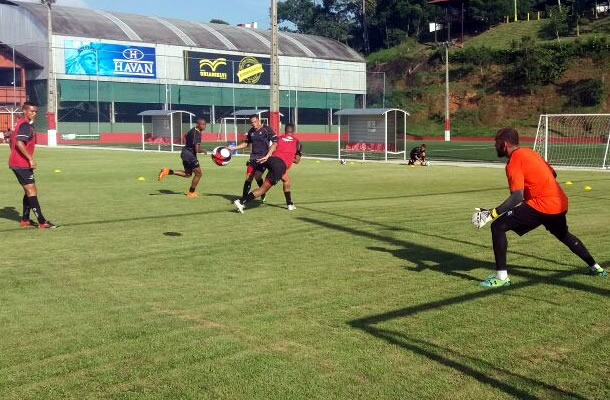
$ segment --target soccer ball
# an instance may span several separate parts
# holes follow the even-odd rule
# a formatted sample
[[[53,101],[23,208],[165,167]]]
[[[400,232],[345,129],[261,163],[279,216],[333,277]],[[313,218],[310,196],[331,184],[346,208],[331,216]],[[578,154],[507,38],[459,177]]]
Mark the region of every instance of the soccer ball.
[[[226,147],[217,147],[213,149],[211,157],[213,162],[217,164],[219,166],[224,166],[228,165],[231,161],[232,155],[230,150]]]
[[[425,161],[424,166],[430,166],[430,162],[429,161]]]
[[[343,165],[347,164],[347,161],[345,159],[341,159],[340,162],[341,165]]]

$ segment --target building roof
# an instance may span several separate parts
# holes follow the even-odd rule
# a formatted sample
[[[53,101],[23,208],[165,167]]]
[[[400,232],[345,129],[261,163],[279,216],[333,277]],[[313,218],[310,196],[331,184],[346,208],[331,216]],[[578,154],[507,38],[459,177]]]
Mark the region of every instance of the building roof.
[[[215,50],[245,52],[263,54],[270,53],[271,32],[267,30],[254,29],[222,24],[216,24],[162,17],[149,16],[73,7],[53,6],[53,29],[55,35],[60,35],[95,39],[162,44],[202,48]],[[337,41],[319,36],[280,32],[280,55],[357,62],[364,62],[362,56],[349,47]],[[43,26],[47,24],[47,7],[39,3],[30,3],[1,0],[0,3],[17,6],[29,11]]]
[[[340,110],[334,113],[334,115],[339,116],[380,116],[388,113],[394,111],[403,113],[409,116],[409,113],[403,110],[395,108],[360,108],[356,109],[346,109]]]

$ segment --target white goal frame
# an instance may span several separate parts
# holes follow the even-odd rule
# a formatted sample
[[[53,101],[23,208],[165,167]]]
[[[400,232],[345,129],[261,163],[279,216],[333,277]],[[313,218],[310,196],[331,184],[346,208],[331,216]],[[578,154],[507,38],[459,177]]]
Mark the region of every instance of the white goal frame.
[[[549,164],[557,166],[592,168],[610,169],[610,114],[542,114],[540,116],[534,146],[534,150],[540,154]],[[588,154],[582,153],[579,160],[574,159],[575,153],[565,159],[566,154],[560,154],[561,145],[566,146],[591,146]],[[598,128],[589,136],[566,136],[562,134],[573,125],[575,129],[588,130]],[[595,147],[599,148],[597,155],[590,157]],[[562,133],[561,128],[565,129]]]

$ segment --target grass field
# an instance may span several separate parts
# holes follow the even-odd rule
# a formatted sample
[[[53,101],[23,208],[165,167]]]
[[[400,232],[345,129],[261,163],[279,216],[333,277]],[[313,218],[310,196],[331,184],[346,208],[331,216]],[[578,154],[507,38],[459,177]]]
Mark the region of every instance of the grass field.
[[[292,170],[296,212],[284,210],[282,191],[275,187],[264,205],[255,204],[242,215],[235,213],[230,201],[242,189],[244,158],[238,158],[226,168],[214,167],[206,157],[200,199],[185,198],[188,181],[171,176],[159,184],[154,177],[161,166],[179,167],[177,154],[68,149],[38,149],[38,179],[42,208],[51,221],[64,226],[54,232],[17,228],[22,193],[13,175],[5,168],[1,182],[0,228],[3,250],[0,273],[0,399],[470,399],[610,399],[610,355],[609,279],[586,277],[583,264],[540,228],[522,239],[510,234],[509,262],[514,286],[489,292],[477,285],[494,267],[488,227],[479,233],[468,223],[474,206],[496,206],[507,194],[503,169],[450,167],[409,168],[399,165],[304,161]],[[605,266],[609,265],[610,174],[561,171],[558,179],[575,183],[565,187],[571,201],[570,226]],[[7,147],[0,147],[0,157],[7,157]]]

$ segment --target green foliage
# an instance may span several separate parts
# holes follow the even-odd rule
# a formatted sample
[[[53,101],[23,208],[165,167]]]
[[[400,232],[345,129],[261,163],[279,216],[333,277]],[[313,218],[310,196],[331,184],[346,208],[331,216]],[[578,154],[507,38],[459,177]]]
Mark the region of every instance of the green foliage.
[[[591,107],[599,105],[603,99],[604,91],[602,79],[586,79],[584,80],[574,81],[570,81],[563,84],[560,92],[568,97],[568,105],[575,107]]]
[[[379,50],[368,55],[367,60],[369,64],[379,64],[397,62],[404,62],[412,60],[419,55],[415,54],[415,50],[419,48],[418,44],[414,38],[409,38],[398,45],[387,49]]]
[[[548,7],[547,12],[550,18],[544,31],[548,37],[555,37],[559,40],[563,36],[567,36],[570,31],[570,21],[569,17],[570,11],[569,7],[552,6],[554,7]]]

